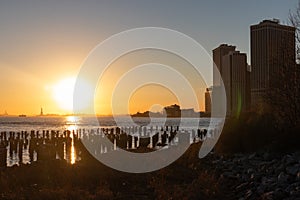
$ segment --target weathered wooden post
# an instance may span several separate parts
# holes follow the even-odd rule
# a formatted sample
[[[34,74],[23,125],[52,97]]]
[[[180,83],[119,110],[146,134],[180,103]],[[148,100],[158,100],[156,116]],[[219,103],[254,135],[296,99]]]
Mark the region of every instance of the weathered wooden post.
[[[3,141],[0,143],[0,168],[3,168],[7,166],[7,151],[6,146]]]

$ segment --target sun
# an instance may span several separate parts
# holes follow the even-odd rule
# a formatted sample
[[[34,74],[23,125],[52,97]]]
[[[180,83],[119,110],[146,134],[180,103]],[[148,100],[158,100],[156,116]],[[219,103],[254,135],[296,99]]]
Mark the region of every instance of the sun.
[[[53,86],[53,97],[56,102],[60,108],[67,111],[71,111],[73,108],[73,95],[76,78],[72,77],[69,77],[59,81],[58,83]]]
[[[85,113],[93,113],[92,110],[93,106],[92,108],[94,97],[94,92],[93,94],[94,88],[90,85],[89,81],[83,79],[79,79],[75,77],[69,77],[59,81],[54,85],[52,87],[52,96],[55,101],[59,107],[61,109],[65,111],[72,111],[72,113],[76,112]],[[74,91],[76,80],[79,85],[80,90],[79,90],[81,95],[78,98],[76,102],[75,111],[73,107],[74,97]]]

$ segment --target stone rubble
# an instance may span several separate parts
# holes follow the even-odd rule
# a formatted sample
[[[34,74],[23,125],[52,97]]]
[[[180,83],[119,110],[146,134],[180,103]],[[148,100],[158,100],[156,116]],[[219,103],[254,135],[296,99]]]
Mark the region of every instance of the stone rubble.
[[[227,192],[233,195],[234,199],[246,200],[247,199],[300,199],[300,152],[291,153],[283,155],[279,155],[267,153],[240,154],[236,154],[229,156],[213,156],[212,168],[219,176],[219,180],[230,186],[231,191]]]

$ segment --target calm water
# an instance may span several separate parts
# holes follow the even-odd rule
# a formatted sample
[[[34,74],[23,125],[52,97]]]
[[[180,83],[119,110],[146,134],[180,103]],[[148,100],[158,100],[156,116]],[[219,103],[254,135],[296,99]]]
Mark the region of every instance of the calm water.
[[[68,116],[66,117],[0,117],[0,131],[12,131],[19,132],[17,131],[46,130],[64,130],[83,129],[81,128],[89,129],[103,127],[108,127],[117,126],[116,121],[118,122],[118,126],[127,127],[132,125],[130,122],[131,118],[123,117],[119,117],[115,119],[111,117],[100,117],[96,118],[90,117],[82,117]],[[180,118],[171,118],[166,122],[164,118],[152,118],[151,121],[147,118],[142,118],[138,117],[133,119],[136,125],[145,126],[159,126],[170,125],[168,126],[177,125],[180,123]],[[199,119],[195,118],[186,118],[181,121],[181,127],[185,129],[189,129],[199,120],[199,127],[208,127],[210,120],[209,118],[203,118]]]
[[[133,122],[131,117],[119,117],[115,119],[111,117],[101,117],[97,118],[91,117],[79,117],[75,116],[59,117],[46,117],[41,116],[37,117],[0,117],[0,132],[16,132],[27,131],[29,134],[32,130],[41,132],[44,131],[49,131],[53,130],[62,132],[66,130],[73,131],[86,129],[88,134],[90,130],[94,130],[101,128],[115,127],[117,126],[121,127],[142,126],[154,127],[171,126],[178,126],[180,123],[180,128],[184,130],[189,130],[194,129],[196,124],[201,128],[208,128],[210,122],[210,118],[203,118],[199,119],[195,118],[188,118],[180,120],[179,118],[168,119],[168,121],[162,118],[152,118],[151,120],[147,118],[133,118]],[[30,159],[29,152],[28,148],[24,148],[21,161],[18,155],[18,150],[12,152],[11,149],[9,152],[9,146],[7,146],[7,166],[11,166],[15,164],[26,163],[30,163]],[[80,156],[76,152],[76,147],[74,143],[73,137],[71,136],[72,141],[70,146],[64,145],[64,154],[63,159],[64,159],[73,164],[78,160],[80,160]],[[35,162],[37,156],[35,152],[32,159]],[[216,125],[219,122],[215,121]]]

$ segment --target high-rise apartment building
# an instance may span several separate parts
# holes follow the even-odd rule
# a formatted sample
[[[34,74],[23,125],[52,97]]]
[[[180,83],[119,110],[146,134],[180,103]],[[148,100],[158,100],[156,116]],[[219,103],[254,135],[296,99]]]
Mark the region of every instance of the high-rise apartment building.
[[[250,106],[250,86],[249,79],[250,73],[249,68],[247,64],[247,57],[245,53],[241,53],[235,50],[235,46],[225,44],[221,44],[220,46],[213,50],[213,54],[214,62],[217,66],[220,72],[221,77],[223,81],[226,93],[227,105],[227,115],[237,115],[242,112],[248,110]],[[217,78],[215,71],[214,70],[214,85],[218,87],[220,82]]]
[[[213,59],[214,63],[218,69],[221,76],[222,76],[223,69],[222,58],[223,56],[228,54],[231,51],[235,51],[236,47],[237,46],[233,46],[226,44],[221,44],[221,45],[213,50]],[[220,77],[218,73],[214,70],[213,73],[213,85],[216,86],[220,86],[221,82],[220,81]]]
[[[294,70],[295,62],[295,28],[293,27],[279,24],[279,20],[273,19],[275,20],[264,20],[258,24],[250,26],[251,42],[250,41],[251,49],[251,97],[252,105],[256,106],[256,105],[263,101],[267,94],[268,96],[268,91],[276,88],[276,84],[280,84],[280,79],[278,75],[283,72],[283,66],[290,66],[286,69]]]
[[[247,57],[245,53],[241,53],[238,51],[232,51],[222,57],[222,63],[223,67],[222,76],[223,80],[227,97],[227,115],[231,115],[238,116],[242,112],[248,110],[250,106],[250,88],[248,80],[249,80],[250,72],[248,68],[247,61]]]

